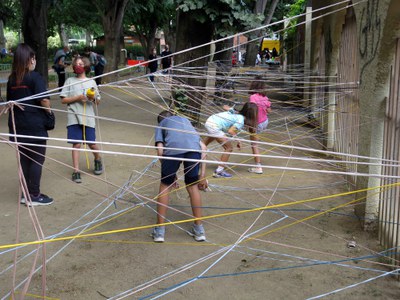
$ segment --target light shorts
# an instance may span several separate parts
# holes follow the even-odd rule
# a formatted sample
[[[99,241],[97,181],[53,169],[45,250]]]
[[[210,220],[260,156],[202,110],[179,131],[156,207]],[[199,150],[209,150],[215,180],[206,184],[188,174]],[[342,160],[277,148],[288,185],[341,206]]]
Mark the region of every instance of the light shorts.
[[[264,122],[260,123],[257,125],[257,129],[256,133],[258,134],[261,133],[266,130],[266,129],[268,125],[268,121],[270,120],[266,119]]]
[[[225,137],[226,137],[226,134],[220,129],[215,127],[215,124],[211,122],[206,122],[205,125],[204,125],[208,133],[214,137],[218,138]]]
[[[85,126],[85,137],[83,134],[83,125],[75,124],[73,125],[67,126],[67,138],[70,140],[84,140],[88,142],[87,144],[95,144],[96,137],[95,132],[95,128]],[[68,143],[74,144],[78,144],[78,142],[74,142],[70,141]]]

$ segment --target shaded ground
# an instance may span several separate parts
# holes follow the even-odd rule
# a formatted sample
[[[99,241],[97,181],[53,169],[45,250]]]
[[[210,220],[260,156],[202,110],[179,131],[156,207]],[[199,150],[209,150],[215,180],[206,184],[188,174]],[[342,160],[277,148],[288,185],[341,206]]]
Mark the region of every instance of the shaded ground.
[[[47,244],[47,266],[46,289],[48,297],[62,299],[105,299],[131,289],[135,293],[127,299],[145,298],[169,291],[165,299],[305,299],[349,286],[380,275],[390,269],[381,265],[386,260],[373,257],[380,249],[377,240],[360,230],[359,222],[353,214],[353,206],[348,206],[314,217],[322,211],[335,208],[354,199],[352,195],[345,195],[348,186],[342,176],[267,168],[263,175],[249,174],[243,166],[234,167],[235,176],[232,180],[210,178],[211,192],[203,193],[204,215],[213,217],[206,221],[207,242],[197,243],[185,233],[191,223],[168,226],[165,244],[154,244],[149,236],[150,229],[141,227],[155,223],[152,199],[158,191],[159,169],[158,163],[141,175],[154,159],[111,154],[104,154],[106,172],[100,177],[85,175],[81,185],[70,182],[70,151],[61,149],[48,149],[41,189],[56,199],[52,206],[35,208],[45,235],[73,236],[79,233],[107,232],[128,228],[135,230],[73,240],[69,239]],[[15,153],[11,147],[0,143],[2,157],[0,237],[1,245],[15,244],[18,196],[18,187]],[[111,88],[105,88],[99,115],[114,119],[152,125],[161,109],[148,101]],[[297,123],[285,123],[285,115],[290,122],[290,112],[284,109],[276,109],[271,117],[270,132],[264,136],[265,141],[321,148],[308,127],[302,127]],[[145,145],[152,145],[153,128],[120,122],[101,120],[97,139],[106,142]],[[388,276],[329,296],[334,299],[399,299],[399,282]],[[187,219],[190,209],[185,189],[180,189],[170,197],[172,208],[167,216],[173,221]],[[12,270],[5,270],[14,260],[13,253],[0,249],[0,296],[4,297],[12,286]],[[297,162],[285,160],[263,159],[264,164],[274,166],[335,170],[334,166],[312,162]],[[23,206],[20,213],[20,241],[33,241],[37,239],[31,225],[27,208]],[[32,254],[17,264],[16,286],[28,276],[34,258]],[[57,112],[57,128],[51,132],[51,137],[66,138],[65,113]],[[155,155],[153,150],[105,145],[103,150]],[[303,151],[264,147],[268,154],[291,156],[310,156]],[[28,294],[41,295],[41,277],[39,272],[33,276]],[[273,206],[274,210],[260,210],[261,206],[297,202],[297,205]],[[18,259],[33,250],[35,246],[26,246],[18,251]],[[5,116],[0,116],[0,132],[7,132]],[[54,97],[52,104],[54,108],[65,110],[59,100]],[[87,171],[85,159],[81,154],[81,169]],[[230,161],[243,162],[244,157],[232,156]],[[230,247],[244,235],[248,237],[235,247]],[[147,95],[162,105],[157,96],[147,91]],[[350,240],[356,240],[357,246],[353,248],[347,246]],[[50,141],[51,145],[66,146],[64,142]],[[89,225],[98,216],[107,218]],[[76,228],[70,232],[60,233],[67,228]],[[213,166],[209,165],[207,174],[212,174]],[[242,152],[250,153],[248,144]],[[105,200],[109,196],[116,201]]]

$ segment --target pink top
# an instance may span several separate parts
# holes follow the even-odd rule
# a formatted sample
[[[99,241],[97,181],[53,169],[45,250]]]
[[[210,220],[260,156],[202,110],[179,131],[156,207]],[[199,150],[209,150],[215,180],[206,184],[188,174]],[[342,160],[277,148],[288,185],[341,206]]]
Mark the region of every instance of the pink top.
[[[265,122],[268,118],[268,114],[267,109],[271,107],[271,103],[268,98],[267,96],[264,96],[260,94],[256,93],[257,94],[252,94],[250,97],[250,102],[255,103],[258,107],[258,124]]]

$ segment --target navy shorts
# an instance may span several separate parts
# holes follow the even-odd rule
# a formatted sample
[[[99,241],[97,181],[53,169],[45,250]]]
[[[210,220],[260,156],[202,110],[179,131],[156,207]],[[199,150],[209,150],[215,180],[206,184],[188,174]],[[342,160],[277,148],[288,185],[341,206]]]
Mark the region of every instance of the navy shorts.
[[[83,125],[78,124],[74,124],[74,125],[67,126],[67,138],[70,140],[84,140],[90,142],[86,144],[94,144],[96,137],[95,132],[95,128],[85,126],[85,136],[83,136]],[[68,143],[74,144],[78,144],[78,142],[74,142],[70,141]]]
[[[161,164],[161,181],[163,184],[170,185],[174,182],[176,178],[176,174],[179,168],[182,161],[176,160],[162,159]],[[186,185],[189,185],[193,183],[198,181],[199,177],[199,166],[200,162],[183,161],[184,166],[185,182]],[[181,154],[164,156],[166,157],[183,158],[201,160],[201,153],[197,152],[187,152]]]

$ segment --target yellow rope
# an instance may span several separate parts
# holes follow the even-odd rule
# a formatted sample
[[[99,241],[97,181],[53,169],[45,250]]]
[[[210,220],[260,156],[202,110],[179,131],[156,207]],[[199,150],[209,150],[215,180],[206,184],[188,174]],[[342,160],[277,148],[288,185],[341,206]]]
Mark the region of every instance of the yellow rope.
[[[223,217],[255,212],[264,210],[268,210],[291,206],[301,204],[324,200],[331,198],[351,195],[357,193],[364,192],[376,189],[388,188],[400,185],[400,181],[399,183],[394,183],[381,186],[372,187],[354,191],[347,192],[331,195],[302,200],[293,202],[278,204],[250,209],[207,216],[200,218],[194,218],[188,219],[165,223],[162,225],[166,226],[191,222],[198,220],[205,220],[218,218]],[[13,244],[0,245],[0,249],[3,249],[16,247],[41,244],[53,242],[70,240],[78,238],[84,238],[126,232],[153,228],[160,225],[156,224],[151,224],[142,226],[105,231],[96,233],[86,234],[56,238],[48,240],[39,240],[28,242],[24,242]],[[356,199],[358,200],[353,200],[345,204],[339,205],[338,208],[361,201],[361,199]],[[300,221],[296,221],[297,223]]]

